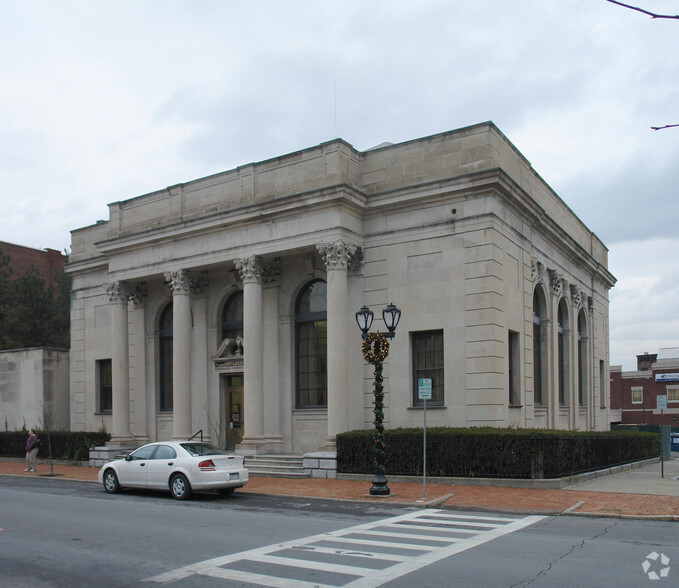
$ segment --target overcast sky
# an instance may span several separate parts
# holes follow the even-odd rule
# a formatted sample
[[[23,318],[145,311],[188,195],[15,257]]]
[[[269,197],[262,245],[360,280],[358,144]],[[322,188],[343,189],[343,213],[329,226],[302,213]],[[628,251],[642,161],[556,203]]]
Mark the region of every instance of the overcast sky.
[[[572,209],[609,246],[609,268],[619,281],[610,294],[610,362],[634,370],[637,354],[679,345],[679,236],[675,227],[679,216],[679,128],[655,131],[649,127],[679,123],[679,20],[658,20],[601,0],[279,0],[160,0],[72,1],[0,0],[0,240],[37,248],[70,249],[70,231],[108,218],[107,204],[342,137],[360,151],[386,141],[399,142],[492,120]],[[635,5],[666,14],[679,14],[679,0],[627,0]]]

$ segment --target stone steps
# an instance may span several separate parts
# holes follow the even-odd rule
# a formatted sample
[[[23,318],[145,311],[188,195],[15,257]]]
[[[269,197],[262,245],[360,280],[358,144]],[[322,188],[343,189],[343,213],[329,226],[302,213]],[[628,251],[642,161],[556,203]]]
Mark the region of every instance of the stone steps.
[[[279,477],[284,478],[309,478],[310,474],[303,468],[303,457],[300,455],[244,455],[245,466],[251,476]]]

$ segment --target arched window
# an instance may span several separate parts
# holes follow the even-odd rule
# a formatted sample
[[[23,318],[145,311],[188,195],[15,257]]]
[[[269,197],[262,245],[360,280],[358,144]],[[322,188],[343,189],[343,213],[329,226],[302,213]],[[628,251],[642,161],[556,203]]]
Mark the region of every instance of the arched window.
[[[235,339],[243,334],[243,291],[241,290],[231,295],[224,306],[222,314],[222,339]]]
[[[296,408],[316,408],[327,407],[327,314],[326,283],[321,280],[315,280],[304,287],[297,299],[295,307],[296,341]]]
[[[546,350],[543,340],[543,332],[544,326],[546,305],[541,290],[536,287],[533,297],[533,374],[534,396],[534,404],[539,405],[545,404],[546,398],[544,387],[546,382],[543,373],[544,367],[546,367],[544,355]]]
[[[160,385],[159,410],[172,410],[173,406],[173,305],[171,303],[166,306],[161,315],[159,323],[159,331]]]

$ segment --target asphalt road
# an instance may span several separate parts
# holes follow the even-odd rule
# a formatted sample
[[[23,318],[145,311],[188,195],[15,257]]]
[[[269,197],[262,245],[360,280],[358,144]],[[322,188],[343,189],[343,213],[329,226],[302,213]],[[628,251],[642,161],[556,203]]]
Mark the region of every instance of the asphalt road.
[[[679,585],[679,523],[673,522],[572,517],[533,517],[371,505],[332,501],[266,497],[236,492],[232,497],[203,494],[188,502],[176,502],[166,493],[126,492],[120,495],[108,496],[99,485],[55,479],[0,476],[0,585],[49,587],[116,586],[253,586],[265,582],[272,586],[484,586],[646,586]]]

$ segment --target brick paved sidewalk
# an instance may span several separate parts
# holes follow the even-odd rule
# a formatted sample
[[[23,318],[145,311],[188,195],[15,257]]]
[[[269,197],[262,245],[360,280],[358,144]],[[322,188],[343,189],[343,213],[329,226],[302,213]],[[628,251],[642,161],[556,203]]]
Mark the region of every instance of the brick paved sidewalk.
[[[641,494],[627,494],[620,492],[596,492],[573,489],[551,490],[442,484],[426,483],[426,500],[423,500],[423,484],[417,483],[389,482],[391,495],[387,497],[374,497],[369,495],[370,482],[363,481],[251,477],[247,485],[237,492],[386,503],[515,513],[560,514],[628,517],[648,517],[679,521],[679,497]],[[54,464],[51,469],[49,464],[39,463],[36,473],[24,472],[24,461],[0,462],[0,475],[20,475],[49,477],[52,473],[56,478],[91,481],[97,481],[98,468]]]

